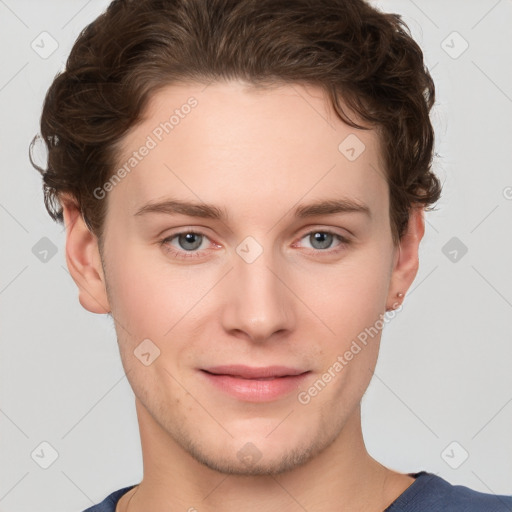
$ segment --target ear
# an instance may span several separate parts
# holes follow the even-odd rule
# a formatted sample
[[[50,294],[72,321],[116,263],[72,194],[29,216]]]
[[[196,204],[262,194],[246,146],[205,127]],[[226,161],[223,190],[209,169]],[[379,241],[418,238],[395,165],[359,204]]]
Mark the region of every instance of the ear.
[[[423,237],[425,228],[424,217],[424,211],[422,206],[411,207],[407,229],[402,238],[396,251],[387,300],[387,310],[396,309],[402,302],[407,290],[415,279],[419,266],[419,259],[418,255],[420,242]],[[397,296],[397,293],[403,293],[402,299]]]
[[[88,228],[74,199],[67,195],[62,195],[60,199],[63,209],[63,213],[66,232],[66,260],[69,271],[79,290],[79,303],[87,310],[93,313],[104,314],[111,312],[107,296],[105,280],[96,236]]]

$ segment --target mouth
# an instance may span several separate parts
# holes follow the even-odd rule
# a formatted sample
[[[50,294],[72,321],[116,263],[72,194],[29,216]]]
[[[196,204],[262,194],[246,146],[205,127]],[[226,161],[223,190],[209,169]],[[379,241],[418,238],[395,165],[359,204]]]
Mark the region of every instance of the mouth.
[[[293,391],[297,389],[306,376],[312,372],[300,369],[281,366],[253,367],[242,365],[227,365],[201,369],[200,373],[217,389],[240,400],[254,402],[266,402],[287,396]]]

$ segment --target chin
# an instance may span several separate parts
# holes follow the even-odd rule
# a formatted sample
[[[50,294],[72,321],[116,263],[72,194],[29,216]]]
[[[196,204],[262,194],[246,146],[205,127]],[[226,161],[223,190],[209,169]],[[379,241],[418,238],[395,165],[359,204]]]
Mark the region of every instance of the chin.
[[[237,422],[238,429],[226,422],[226,429],[230,434],[221,435],[220,433],[200,429],[195,431],[183,430],[173,436],[175,441],[194,459],[204,466],[222,474],[246,476],[267,475],[277,475],[291,471],[305,464],[330,446],[336,439],[339,433],[332,423],[330,428],[317,428],[291,415],[283,421],[286,414],[278,421],[273,420],[271,429],[266,421],[262,429],[255,429],[249,420],[243,423],[246,428],[241,430],[240,422]]]
[[[244,444],[238,449],[233,449],[234,456],[228,457],[225,451],[212,453],[208,450],[191,449],[187,450],[192,457],[203,465],[214,471],[227,475],[250,476],[276,475],[285,473],[293,470],[308,462],[312,458],[320,451],[317,446],[311,445],[307,448],[291,448],[278,450],[277,452],[273,450],[265,450],[261,451],[255,444],[249,441]],[[271,457],[264,455],[270,453]]]

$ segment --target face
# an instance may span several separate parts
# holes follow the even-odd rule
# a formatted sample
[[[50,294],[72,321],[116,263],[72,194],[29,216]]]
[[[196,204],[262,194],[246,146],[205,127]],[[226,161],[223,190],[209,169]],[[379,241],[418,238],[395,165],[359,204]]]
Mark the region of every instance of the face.
[[[390,284],[398,250],[392,245],[387,187],[377,132],[352,129],[337,119],[321,89],[293,84],[257,90],[239,82],[173,85],[161,90],[152,99],[143,121],[124,138],[119,159],[120,179],[106,186],[108,206],[102,260],[108,300],[115,323],[123,365],[135,394],[141,424],[151,422],[168,446],[175,446],[207,466],[222,472],[242,474],[277,473],[301,465],[333,443],[356,413],[376,363],[384,312],[392,301]]]

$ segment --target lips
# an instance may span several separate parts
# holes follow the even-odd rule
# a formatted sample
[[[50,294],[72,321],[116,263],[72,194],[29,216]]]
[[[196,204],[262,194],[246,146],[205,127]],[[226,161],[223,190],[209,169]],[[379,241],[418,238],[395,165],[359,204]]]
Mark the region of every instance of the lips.
[[[307,372],[304,370],[281,366],[255,367],[251,367],[243,365],[226,365],[213,367],[202,370],[214,375],[225,375],[244,379],[261,380],[270,380],[272,379],[300,375]]]
[[[226,365],[201,369],[200,373],[209,387],[238,400],[248,402],[269,402],[279,399],[289,398],[305,380],[311,372],[296,368],[281,366],[253,367],[242,365]]]

